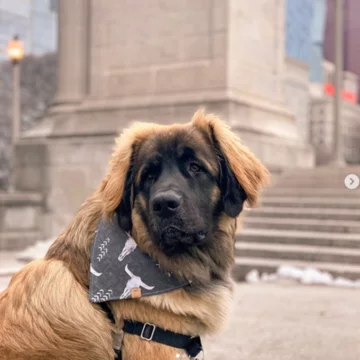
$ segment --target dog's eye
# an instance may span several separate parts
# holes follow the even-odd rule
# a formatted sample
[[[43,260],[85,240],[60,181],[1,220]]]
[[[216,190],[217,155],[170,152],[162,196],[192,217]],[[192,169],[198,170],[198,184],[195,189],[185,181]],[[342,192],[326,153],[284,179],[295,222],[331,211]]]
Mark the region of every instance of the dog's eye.
[[[146,180],[151,181],[155,179],[155,174],[151,172],[148,172],[145,177]]]
[[[198,164],[194,163],[190,163],[189,167],[189,171],[196,173],[200,172],[202,170],[200,166]]]
[[[156,164],[157,165],[151,165],[146,167],[143,172],[142,175],[142,181],[149,183],[155,182],[161,172],[161,168],[160,165]]]

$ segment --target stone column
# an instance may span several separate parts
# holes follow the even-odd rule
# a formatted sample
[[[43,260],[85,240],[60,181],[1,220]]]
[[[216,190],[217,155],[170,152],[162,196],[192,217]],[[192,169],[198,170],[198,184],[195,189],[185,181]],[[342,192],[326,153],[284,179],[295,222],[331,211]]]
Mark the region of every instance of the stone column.
[[[282,136],[296,137],[292,124],[294,120],[289,110],[285,105],[284,91],[285,57],[285,25],[284,0],[273,0],[246,2],[234,0],[229,0],[228,5],[229,20],[228,24],[228,86],[231,98],[242,104],[242,107],[251,107],[251,112],[247,111],[246,121],[243,117],[243,125],[253,127],[254,130],[263,132],[264,130]],[[249,124],[249,117],[255,117],[253,123]],[[240,119],[234,121],[234,125],[239,124]],[[268,115],[264,116],[264,110]]]
[[[227,35],[227,90],[229,105],[228,119],[233,128],[238,130],[243,140],[270,168],[275,170],[292,166],[310,166],[313,162],[311,150],[299,134],[296,124],[294,110],[287,105],[284,89],[286,76],[285,55],[285,0],[265,0],[248,2],[235,0],[227,0],[227,7],[228,18]]]
[[[72,103],[80,102],[84,97],[88,90],[88,55],[89,43],[88,34],[89,8],[90,0],[62,0],[58,2],[59,29],[58,42],[58,85],[57,94],[55,100],[55,104]]]

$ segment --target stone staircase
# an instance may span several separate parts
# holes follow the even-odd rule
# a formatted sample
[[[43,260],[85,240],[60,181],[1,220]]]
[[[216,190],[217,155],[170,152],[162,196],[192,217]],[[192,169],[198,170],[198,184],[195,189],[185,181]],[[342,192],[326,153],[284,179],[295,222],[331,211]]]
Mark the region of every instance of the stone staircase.
[[[281,175],[276,181],[272,188],[267,189],[262,196],[262,206],[257,209],[247,210],[245,215],[242,219],[242,227],[237,234],[235,278],[242,281],[250,270],[256,269],[260,272],[275,272],[280,265],[291,265],[301,267],[315,267],[320,270],[327,271],[336,276],[344,276],[353,280],[360,279],[360,187],[355,190],[348,190],[344,184],[344,178],[349,174],[357,174],[360,178],[360,167],[349,167],[338,169],[325,167],[314,169],[293,171]]]

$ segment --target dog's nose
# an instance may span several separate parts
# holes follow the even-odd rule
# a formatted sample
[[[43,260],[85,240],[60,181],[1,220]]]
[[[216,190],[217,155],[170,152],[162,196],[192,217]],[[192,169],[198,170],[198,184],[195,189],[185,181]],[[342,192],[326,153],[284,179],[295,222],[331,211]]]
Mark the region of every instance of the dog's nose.
[[[152,201],[152,209],[158,216],[163,217],[169,217],[176,213],[181,204],[182,199],[180,195],[171,190],[169,191],[161,192],[155,195]]]

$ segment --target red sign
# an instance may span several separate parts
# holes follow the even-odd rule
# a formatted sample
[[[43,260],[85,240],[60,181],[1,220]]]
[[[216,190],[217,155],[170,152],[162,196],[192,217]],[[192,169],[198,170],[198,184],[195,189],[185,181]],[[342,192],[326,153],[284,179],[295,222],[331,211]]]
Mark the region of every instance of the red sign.
[[[355,93],[348,91],[343,90],[342,93],[342,98],[346,101],[350,102],[351,103],[357,103],[357,97]],[[330,96],[334,96],[335,94],[335,89],[333,84],[329,83],[325,83],[324,86],[324,93]]]

